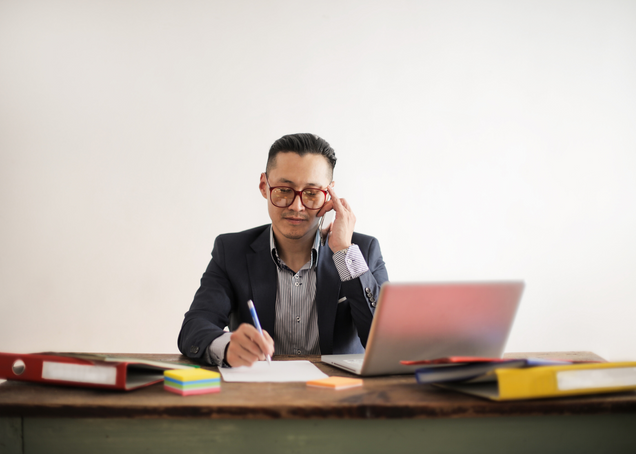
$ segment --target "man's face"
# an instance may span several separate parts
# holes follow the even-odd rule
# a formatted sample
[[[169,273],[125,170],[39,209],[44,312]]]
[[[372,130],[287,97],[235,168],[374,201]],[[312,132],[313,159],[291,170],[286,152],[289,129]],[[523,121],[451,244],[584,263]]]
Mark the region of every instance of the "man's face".
[[[308,154],[301,156],[292,152],[281,152],[276,155],[275,162],[272,168],[270,168],[268,178],[262,173],[259,188],[261,193],[268,201],[268,210],[276,236],[294,240],[306,239],[308,235],[313,239],[320,219],[316,216],[319,210],[308,210],[302,203],[298,195],[291,205],[285,208],[276,207],[271,202],[267,178],[271,187],[282,186],[288,186],[297,191],[301,191],[307,188],[317,188],[325,190],[331,182],[331,168],[329,162],[324,156],[317,154]]]

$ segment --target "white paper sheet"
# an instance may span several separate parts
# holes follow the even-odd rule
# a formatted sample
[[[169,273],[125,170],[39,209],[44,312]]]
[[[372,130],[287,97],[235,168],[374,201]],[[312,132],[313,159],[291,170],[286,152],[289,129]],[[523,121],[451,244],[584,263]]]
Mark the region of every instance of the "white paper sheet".
[[[272,361],[271,366],[265,361],[259,361],[255,363],[250,367],[243,366],[234,368],[218,368],[225,382],[302,382],[325,378],[329,378],[309,361],[304,360],[302,361]]]

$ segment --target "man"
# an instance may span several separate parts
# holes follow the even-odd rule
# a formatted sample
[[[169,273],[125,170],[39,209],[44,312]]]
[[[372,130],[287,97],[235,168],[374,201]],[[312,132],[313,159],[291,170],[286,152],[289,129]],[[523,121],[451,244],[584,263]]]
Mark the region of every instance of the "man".
[[[188,357],[214,365],[235,366],[250,365],[274,353],[302,355],[321,354],[362,353],[366,345],[380,287],[388,278],[378,241],[370,236],[354,233],[355,217],[347,201],[338,197],[334,190],[333,171],[336,161],[335,153],[326,141],[313,134],[295,134],[284,136],[275,142],[270,149],[265,173],[261,174],[259,188],[262,195],[268,202],[268,210],[272,223],[242,232],[217,236],[212,256],[190,309],[185,315],[178,341],[180,351]],[[263,336],[255,329],[247,304],[252,299],[263,330]],[[335,210],[335,221],[320,231],[320,222],[325,213]],[[227,325],[231,332],[223,331]]]

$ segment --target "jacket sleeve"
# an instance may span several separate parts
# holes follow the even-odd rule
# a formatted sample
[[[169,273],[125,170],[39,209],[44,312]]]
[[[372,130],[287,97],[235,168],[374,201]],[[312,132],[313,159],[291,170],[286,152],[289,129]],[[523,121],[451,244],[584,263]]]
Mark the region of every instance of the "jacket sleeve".
[[[212,258],[201,279],[201,284],[188,311],[185,316],[178,338],[178,346],[181,353],[188,357],[201,361],[205,356],[205,352],[212,341],[223,334],[224,327],[229,326],[229,318],[235,298],[234,291],[227,274],[225,262],[224,248],[222,237],[217,237],[212,253]]]
[[[371,325],[380,290],[383,283],[388,281],[388,275],[385,264],[383,260],[378,239],[371,237],[367,237],[371,240],[357,243],[361,251],[367,262],[369,269],[368,271],[356,278],[342,282],[342,290],[344,294],[350,302],[351,314],[361,342],[365,349],[367,343]]]

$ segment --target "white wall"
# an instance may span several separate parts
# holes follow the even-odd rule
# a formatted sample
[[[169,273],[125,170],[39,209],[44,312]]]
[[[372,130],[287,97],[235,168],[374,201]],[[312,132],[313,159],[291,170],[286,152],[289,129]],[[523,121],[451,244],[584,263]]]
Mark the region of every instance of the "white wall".
[[[636,358],[636,208],[636,3],[629,1],[266,1],[0,1],[0,351],[42,351],[176,352],[176,334],[207,263],[215,235],[267,223],[269,217],[256,185],[272,141],[289,132],[315,132],[329,141],[337,151],[336,188],[354,206],[359,230],[378,237],[393,281],[522,278],[528,285],[507,351],[592,350],[611,359]]]

